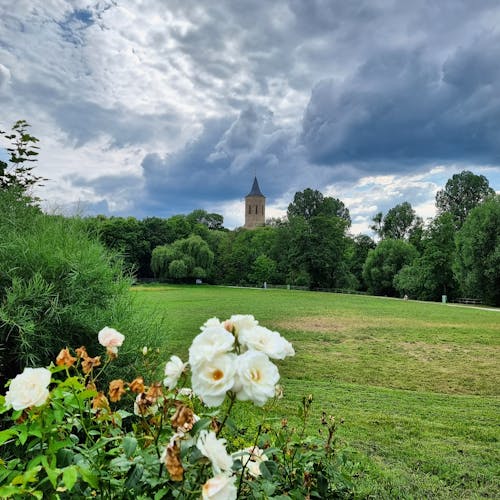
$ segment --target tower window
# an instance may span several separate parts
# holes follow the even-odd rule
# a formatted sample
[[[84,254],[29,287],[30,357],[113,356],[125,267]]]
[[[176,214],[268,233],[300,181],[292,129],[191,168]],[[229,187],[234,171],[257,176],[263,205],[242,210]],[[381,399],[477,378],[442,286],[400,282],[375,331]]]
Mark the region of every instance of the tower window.
[[[258,207],[256,204],[255,209],[255,214],[258,214]]]
[[[251,207],[249,204],[248,209],[248,213],[251,214]]]

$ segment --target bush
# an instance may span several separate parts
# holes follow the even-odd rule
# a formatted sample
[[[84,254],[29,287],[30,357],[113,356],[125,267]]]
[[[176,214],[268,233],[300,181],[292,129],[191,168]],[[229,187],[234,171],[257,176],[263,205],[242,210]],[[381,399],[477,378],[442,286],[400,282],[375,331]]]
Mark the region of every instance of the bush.
[[[163,498],[194,499],[258,499],[349,498],[353,496],[353,485],[350,478],[354,465],[335,449],[336,421],[324,414],[320,426],[320,438],[306,437],[305,432],[310,414],[312,396],[304,397],[299,411],[301,424],[294,430],[285,419],[276,427],[263,422],[255,429],[239,429],[230,416],[236,400],[250,401],[261,406],[280,397],[278,368],[269,359],[281,359],[294,354],[293,346],[277,333],[259,326],[252,316],[236,315],[221,323],[215,318],[209,319],[191,345],[189,359],[192,389],[185,387],[187,364],[174,355],[165,366],[163,385],[145,372],[133,379],[113,380],[104,389],[101,375],[116,358],[125,336],[110,328],[99,331],[99,342],[106,347],[106,356],[91,357],[83,346],[73,352],[63,348],[50,368],[26,369],[13,379],[5,397],[0,396],[0,412],[10,419],[10,426],[0,432],[0,450],[4,465],[0,471],[0,497],[19,498],[82,498],[159,499]],[[157,352],[145,349],[143,359],[158,363]]]
[[[39,366],[47,364],[57,353],[62,344],[95,346],[94,333],[106,325],[123,326],[130,316],[129,279],[123,275],[120,259],[110,253],[95,239],[88,234],[81,220],[45,215],[14,192],[7,190],[0,192],[0,209],[2,216],[0,223],[1,242],[0,247],[0,342],[3,348],[0,354],[0,381],[10,377],[25,366]]]

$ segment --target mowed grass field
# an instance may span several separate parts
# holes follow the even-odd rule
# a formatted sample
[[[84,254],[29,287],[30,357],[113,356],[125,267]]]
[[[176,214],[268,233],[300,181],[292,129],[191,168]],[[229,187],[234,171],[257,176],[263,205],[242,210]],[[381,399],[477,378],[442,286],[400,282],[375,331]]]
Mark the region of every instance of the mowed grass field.
[[[294,344],[296,356],[278,363],[286,397],[271,409],[248,411],[248,406],[236,416],[247,424],[251,414],[255,422],[264,417],[286,418],[292,419],[303,395],[313,394],[315,417],[319,418],[323,410],[345,421],[338,431],[342,447],[352,451],[352,458],[356,463],[356,482],[359,496],[374,498],[500,498],[500,311],[488,311],[435,303],[425,303],[373,297],[283,290],[264,290],[215,287],[147,286],[133,288],[138,309],[163,319],[162,338],[156,340],[167,357],[174,353],[186,359],[189,345],[206,319],[214,316],[225,319],[234,314],[252,314],[265,326],[278,331]],[[310,433],[317,432],[318,425],[311,425]]]

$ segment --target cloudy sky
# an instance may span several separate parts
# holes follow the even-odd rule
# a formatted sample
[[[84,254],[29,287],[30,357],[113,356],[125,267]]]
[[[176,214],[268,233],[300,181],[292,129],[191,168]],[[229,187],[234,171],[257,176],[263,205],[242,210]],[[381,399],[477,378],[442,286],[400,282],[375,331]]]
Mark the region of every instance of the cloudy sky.
[[[0,129],[8,129],[18,118],[27,120],[41,147],[37,173],[50,179],[39,192],[47,209],[75,213],[166,217],[200,208],[224,214],[226,227],[236,227],[244,223],[243,198],[250,190],[255,172],[267,200],[267,216],[283,215],[295,192],[309,187],[343,200],[352,213],[353,233],[366,232],[371,216],[408,200],[422,217],[433,216],[435,192],[454,174],[465,169],[487,176],[493,189],[500,190],[500,4],[497,0],[271,0],[126,0],[1,0],[0,7]]]

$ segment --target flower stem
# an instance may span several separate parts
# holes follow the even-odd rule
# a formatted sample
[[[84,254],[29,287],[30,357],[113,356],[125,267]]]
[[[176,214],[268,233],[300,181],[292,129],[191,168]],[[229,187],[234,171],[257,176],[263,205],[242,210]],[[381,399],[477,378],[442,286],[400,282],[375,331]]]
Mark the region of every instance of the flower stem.
[[[236,394],[229,390],[228,395],[230,399],[230,403],[223,420],[216,433],[217,438],[218,437],[222,430],[229,416],[233,406],[236,399]]]

